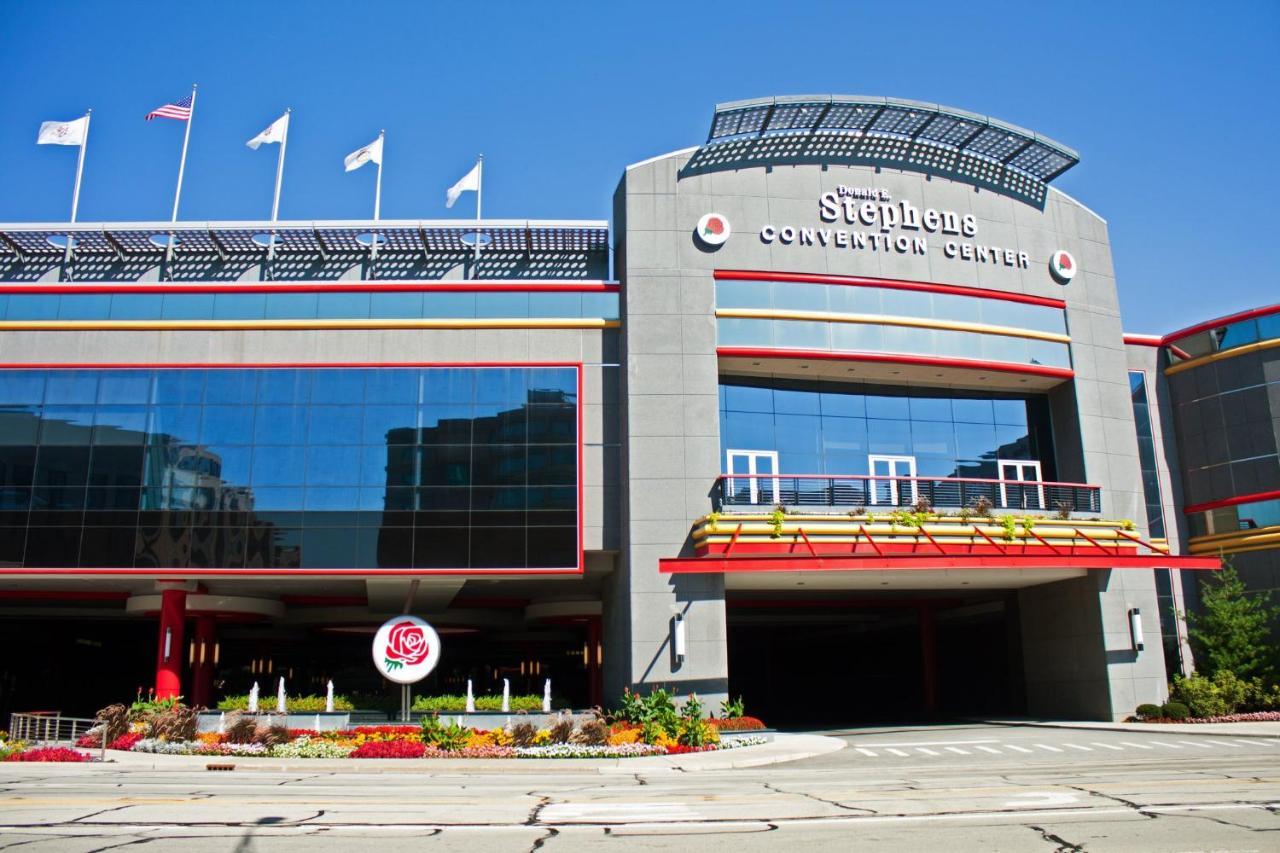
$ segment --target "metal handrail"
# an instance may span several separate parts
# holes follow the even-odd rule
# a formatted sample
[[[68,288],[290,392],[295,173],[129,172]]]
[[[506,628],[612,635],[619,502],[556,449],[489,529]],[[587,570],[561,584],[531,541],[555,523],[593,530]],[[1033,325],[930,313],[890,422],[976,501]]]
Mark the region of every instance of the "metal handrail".
[[[9,727],[10,740],[32,743],[73,743],[95,726],[99,725],[99,720],[64,716],[57,711],[12,712]]]
[[[923,498],[933,507],[967,507],[985,498],[994,509],[1088,512],[1100,512],[1100,488],[1094,485],[1048,481],[1024,481],[978,478],[841,475],[727,474],[717,478],[713,499],[714,509],[755,508],[782,505],[789,507],[861,507],[871,510],[911,507]]]

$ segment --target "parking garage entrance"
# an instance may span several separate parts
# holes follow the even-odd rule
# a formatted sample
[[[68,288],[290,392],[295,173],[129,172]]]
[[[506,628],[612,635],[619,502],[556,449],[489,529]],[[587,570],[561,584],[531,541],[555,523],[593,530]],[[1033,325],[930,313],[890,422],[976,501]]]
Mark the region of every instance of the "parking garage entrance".
[[[1025,712],[1016,592],[977,598],[761,598],[731,595],[728,600],[729,693],[743,696],[747,712],[782,727],[824,727],[862,724],[916,722],[972,716],[1013,715]]]

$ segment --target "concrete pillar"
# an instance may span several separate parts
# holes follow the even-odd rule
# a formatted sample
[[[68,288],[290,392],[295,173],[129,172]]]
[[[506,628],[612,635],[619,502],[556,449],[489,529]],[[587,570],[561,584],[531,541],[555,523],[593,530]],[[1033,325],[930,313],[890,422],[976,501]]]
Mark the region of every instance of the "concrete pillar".
[[[191,657],[192,680],[190,704],[194,707],[209,707],[212,699],[213,679],[215,666],[214,659],[216,641],[216,622],[214,616],[206,614],[195,618],[195,634]]]
[[[185,613],[187,593],[185,589],[164,589],[161,594],[161,606],[158,631],[155,685],[155,696],[161,699],[173,698],[181,695],[181,670],[185,653],[184,640]]]

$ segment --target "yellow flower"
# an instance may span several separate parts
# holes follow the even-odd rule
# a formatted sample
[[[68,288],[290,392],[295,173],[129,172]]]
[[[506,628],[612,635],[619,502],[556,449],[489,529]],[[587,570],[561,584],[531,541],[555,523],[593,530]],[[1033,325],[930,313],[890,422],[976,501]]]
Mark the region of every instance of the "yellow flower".
[[[535,733],[534,744],[539,746],[549,744],[551,739],[550,731],[546,729],[540,729]]]

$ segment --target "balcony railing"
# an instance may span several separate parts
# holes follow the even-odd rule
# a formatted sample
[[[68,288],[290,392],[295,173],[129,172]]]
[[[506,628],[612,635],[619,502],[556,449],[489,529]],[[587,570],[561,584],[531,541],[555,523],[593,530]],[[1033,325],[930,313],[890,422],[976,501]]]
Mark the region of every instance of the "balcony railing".
[[[1099,487],[1091,485],[1042,481],[1021,481],[973,478],[803,475],[735,474],[721,476],[717,481],[713,502],[716,510],[772,507],[780,504],[789,507],[865,508],[869,510],[911,507],[923,498],[934,508],[976,507],[985,498],[992,509],[1024,511],[1037,510],[1100,513]]]

